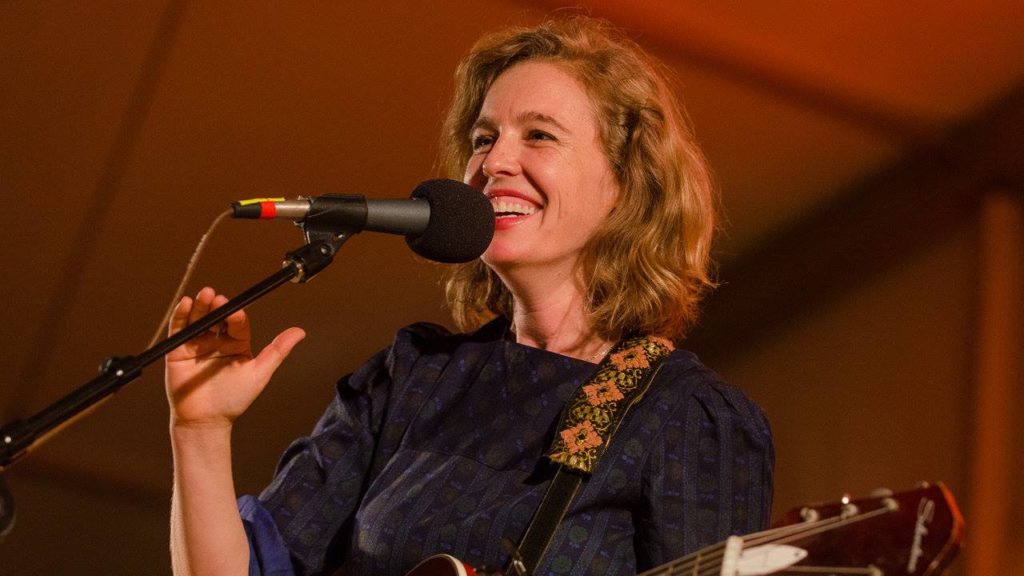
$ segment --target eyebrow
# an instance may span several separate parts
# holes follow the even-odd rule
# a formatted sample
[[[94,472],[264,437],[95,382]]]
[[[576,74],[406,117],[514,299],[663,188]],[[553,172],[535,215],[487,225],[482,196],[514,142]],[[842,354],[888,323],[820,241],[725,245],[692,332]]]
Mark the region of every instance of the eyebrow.
[[[526,111],[519,114],[515,119],[517,123],[537,122],[549,124],[566,133],[571,133],[568,129],[552,116],[536,111]],[[480,116],[471,127],[471,132],[481,128],[485,128],[494,129],[496,125],[494,121],[488,117]]]

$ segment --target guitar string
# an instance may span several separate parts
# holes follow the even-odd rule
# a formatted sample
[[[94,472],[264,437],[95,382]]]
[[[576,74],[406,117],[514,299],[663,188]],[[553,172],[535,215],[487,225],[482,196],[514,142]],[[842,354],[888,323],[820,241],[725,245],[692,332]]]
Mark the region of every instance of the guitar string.
[[[809,536],[813,536],[841,527],[877,517],[895,511],[894,509],[886,508],[880,508],[875,510],[844,518],[840,517],[833,518],[834,522],[827,526],[821,525],[812,529],[803,531],[807,533],[794,533],[782,538],[776,540],[770,539],[752,539],[752,543],[756,545],[763,543],[775,542],[783,544],[795,541]]]
[[[710,561],[716,561],[709,567],[716,569],[724,555],[724,550],[727,542],[721,542],[702,549],[692,554],[663,565],[638,575],[639,576],[655,576],[661,574],[682,574],[689,572],[695,576],[700,573],[696,571],[701,564]],[[800,525],[775,528],[770,529],[743,537],[745,542],[749,539],[755,539],[771,541],[772,537],[778,533],[787,536],[795,531],[793,528],[806,529],[806,523]],[[810,522],[815,526],[834,521],[834,517],[822,521]]]
[[[773,543],[783,544],[814,536],[851,524],[878,516],[893,511],[887,508],[881,508],[873,511],[846,518],[841,516],[829,518],[825,520],[785,527],[753,534],[749,541],[750,547],[762,544]],[[696,571],[696,565],[693,574],[707,573],[712,574],[719,572],[720,565],[710,565],[708,570]],[[744,537],[744,544],[748,544],[748,539]],[[780,532],[783,536],[774,536]]]
[[[794,573],[805,574],[844,574],[857,575],[861,574],[870,576],[882,573],[874,568],[830,567],[808,566],[791,566],[779,572],[770,573],[781,576]]]
[[[753,546],[769,543],[786,543],[812,536],[893,511],[888,508],[880,508],[872,511],[845,518],[840,516],[817,521],[770,529],[743,537],[744,543]],[[713,573],[720,568],[720,560],[724,558],[726,543],[722,542],[705,548],[695,553],[638,575],[639,576],[654,576],[662,574],[680,575],[689,573],[694,576],[704,573]],[[709,561],[716,561],[702,569],[699,564]]]
[[[767,533],[772,531],[757,533],[749,541],[750,547],[769,543],[784,544],[815,536],[841,527],[879,516],[895,510],[887,508],[880,508],[872,511],[845,518],[839,516],[816,522],[810,522],[805,525],[797,525],[790,527],[782,527],[778,532],[789,533],[779,537],[769,537]],[[713,574],[718,571],[719,566],[710,566],[708,573]],[[749,543],[744,537],[744,545]],[[862,568],[854,568],[854,570],[866,570]],[[793,528],[793,530],[786,530],[786,528]],[[824,569],[826,573],[829,569]]]

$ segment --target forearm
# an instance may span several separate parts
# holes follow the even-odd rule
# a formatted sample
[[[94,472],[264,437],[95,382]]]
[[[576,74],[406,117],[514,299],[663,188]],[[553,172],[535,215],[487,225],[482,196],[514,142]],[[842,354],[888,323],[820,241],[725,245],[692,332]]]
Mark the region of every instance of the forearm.
[[[174,574],[178,576],[233,575],[248,574],[249,546],[237,508],[231,462],[230,427],[212,428],[188,428],[171,425],[171,438],[174,461],[174,484],[171,517],[171,551]]]

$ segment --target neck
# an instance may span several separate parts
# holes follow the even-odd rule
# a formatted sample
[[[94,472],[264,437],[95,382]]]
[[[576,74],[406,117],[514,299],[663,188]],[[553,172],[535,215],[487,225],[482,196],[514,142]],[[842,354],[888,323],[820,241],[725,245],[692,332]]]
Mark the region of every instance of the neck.
[[[537,282],[507,283],[514,299],[514,311],[512,320],[515,342],[592,362],[598,362],[612,344],[601,337],[592,329],[584,311],[582,283],[579,279],[570,277],[549,277]]]

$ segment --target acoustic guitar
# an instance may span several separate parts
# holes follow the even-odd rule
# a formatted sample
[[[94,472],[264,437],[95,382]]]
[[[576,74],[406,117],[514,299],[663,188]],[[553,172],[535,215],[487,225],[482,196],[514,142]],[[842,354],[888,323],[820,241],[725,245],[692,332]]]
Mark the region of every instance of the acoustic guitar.
[[[757,576],[770,574],[793,575],[937,576],[945,570],[958,552],[963,535],[963,519],[949,490],[941,483],[921,485],[915,489],[895,494],[882,490],[867,498],[851,500],[847,497],[836,503],[810,505],[793,509],[774,528],[744,536],[735,536],[643,573],[637,576]],[[423,560],[407,576],[486,576],[450,555],[437,555]]]

